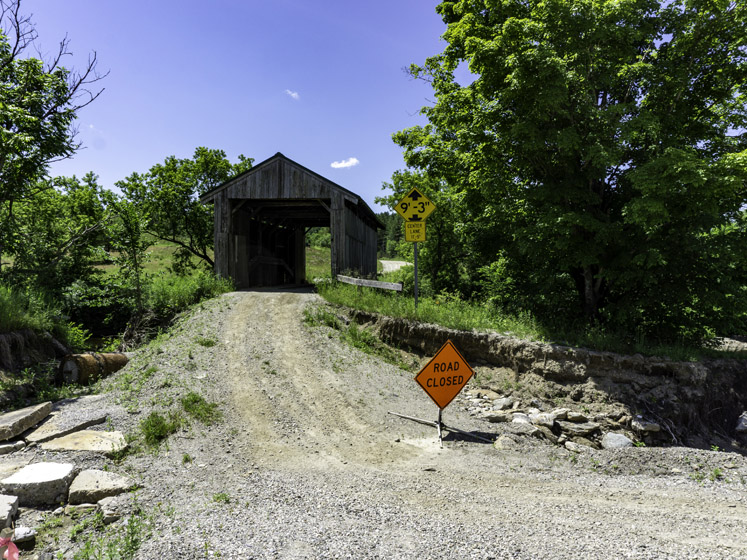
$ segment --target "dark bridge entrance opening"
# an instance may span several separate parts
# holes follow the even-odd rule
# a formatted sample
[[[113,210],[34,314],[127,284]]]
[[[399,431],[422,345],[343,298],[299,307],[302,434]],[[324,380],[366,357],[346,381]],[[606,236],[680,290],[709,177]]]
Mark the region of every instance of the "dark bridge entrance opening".
[[[254,201],[245,199],[231,201],[233,216],[233,235],[236,256],[235,260],[234,281],[241,286],[259,286],[289,284],[302,284],[306,282],[305,235],[307,230],[312,227],[330,227],[329,201],[276,201],[264,200]]]

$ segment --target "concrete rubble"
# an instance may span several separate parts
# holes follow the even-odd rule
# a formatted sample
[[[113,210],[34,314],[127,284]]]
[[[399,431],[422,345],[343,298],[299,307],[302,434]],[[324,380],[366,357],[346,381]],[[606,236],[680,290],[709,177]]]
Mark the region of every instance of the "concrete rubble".
[[[632,447],[643,438],[660,436],[662,426],[639,415],[635,417],[622,415],[611,417],[604,415],[593,415],[586,411],[579,411],[566,408],[556,408],[546,412],[550,408],[536,399],[531,402],[529,408],[524,408],[521,401],[514,396],[501,396],[492,391],[488,394],[484,389],[469,390],[458,397],[472,415],[490,423],[502,423],[510,433],[508,439],[499,437],[496,443],[496,448],[509,449],[516,445],[515,436],[528,436],[541,438],[555,445],[562,446],[573,452],[580,452],[585,449],[620,448]],[[745,429],[747,432],[747,411],[744,415]]]
[[[49,505],[65,501],[69,487],[75,477],[75,466],[70,463],[43,462],[29,465],[7,478],[0,480],[0,491],[6,494],[17,496],[23,506]]]
[[[134,487],[134,483],[132,479],[128,477],[105,471],[93,469],[89,469],[81,472],[75,479],[70,487],[68,500],[70,504],[80,504],[97,502],[102,499],[118,495]]]
[[[105,523],[111,523],[121,516],[121,506],[116,497],[136,487],[132,479],[108,471],[90,469],[81,471],[72,463],[47,461],[33,462],[18,453],[28,446],[38,446],[45,451],[82,452],[95,452],[107,455],[124,450],[127,446],[124,436],[120,431],[105,431],[86,429],[106,421],[107,413],[100,410],[101,396],[85,396],[53,403],[47,402],[0,415],[0,520],[0,529],[11,527],[20,507],[44,507],[55,504],[69,503],[68,508],[102,510]],[[37,532],[32,528],[16,527],[14,542],[33,541]],[[67,508],[60,508],[60,512],[66,512]]]
[[[42,443],[41,448],[48,451],[84,451],[101,452],[107,454],[112,454],[123,451],[127,446],[124,436],[122,432],[116,431],[104,432],[106,431],[82,430]]]
[[[21,434],[28,429],[37,424],[49,415],[52,407],[51,401],[17,410],[0,415],[0,442],[10,440]]]
[[[99,411],[95,404],[101,401],[101,396],[85,396],[75,399],[66,399],[53,405],[50,414],[45,421],[22,436],[27,443],[42,443],[96,425],[104,423],[107,417],[107,413]]]
[[[4,494],[0,494],[0,529],[10,527],[13,519],[18,509],[18,497]]]

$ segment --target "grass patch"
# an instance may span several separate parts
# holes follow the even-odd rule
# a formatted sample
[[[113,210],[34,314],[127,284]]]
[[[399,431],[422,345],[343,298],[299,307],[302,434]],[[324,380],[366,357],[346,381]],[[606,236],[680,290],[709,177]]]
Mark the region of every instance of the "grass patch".
[[[96,531],[85,540],[80,550],[73,556],[73,560],[134,560],[142,543],[152,535],[154,523],[154,514],[148,514],[139,507],[136,507],[124,526],[105,526],[95,523],[90,527]]]
[[[384,343],[375,335],[369,331],[353,323],[346,326],[338,317],[325,306],[316,306],[304,308],[304,323],[311,327],[329,327],[339,332],[341,340],[358,349],[368,354],[377,356],[390,363],[406,369],[410,366],[403,361],[399,352]]]
[[[90,333],[80,325],[68,321],[59,304],[50,303],[48,299],[30,289],[23,292],[0,283],[0,334],[27,329],[40,333],[49,332],[56,338],[77,351],[87,350]]]
[[[326,308],[321,306],[315,307],[308,307],[303,310],[304,318],[304,323],[309,326],[326,326],[337,330],[341,330],[341,321],[337,316]]]
[[[197,344],[207,348],[215,346],[217,344],[217,340],[210,338],[202,337],[198,337],[196,340]]]
[[[142,434],[144,443],[152,449],[157,449],[161,444],[165,440],[172,434],[177,432],[183,424],[183,420],[180,414],[175,412],[170,412],[166,417],[154,411],[144,420],[140,424],[140,430]]]
[[[409,320],[431,323],[458,330],[492,331],[524,339],[626,354],[667,357],[676,361],[695,361],[706,358],[728,358],[747,359],[747,353],[724,352],[708,346],[695,346],[691,344],[663,344],[642,339],[626,340],[617,333],[592,326],[584,330],[572,330],[562,331],[541,325],[529,314],[517,315],[506,314],[491,305],[461,300],[449,294],[421,298],[416,312],[412,296],[364,287],[360,288],[347,284],[330,282],[317,284],[318,293],[330,303],[356,309]],[[324,321],[323,317],[310,317],[308,321]]]
[[[214,297],[232,290],[233,286],[231,281],[214,275],[210,272],[201,270],[187,276],[181,276],[163,272],[151,278],[146,290],[146,306],[154,312],[158,317],[169,318],[203,300]]]
[[[181,399],[181,404],[185,412],[193,418],[207,425],[214,424],[222,419],[222,414],[216,403],[209,403],[200,395],[194,392],[189,392],[186,396]]]
[[[174,243],[166,241],[147,235],[153,244],[147,250],[148,257],[144,265],[144,272],[147,274],[155,274],[163,272],[170,266],[173,261],[173,256],[179,246]],[[114,275],[118,270],[118,265],[111,262],[106,264],[98,265],[97,268],[101,270],[107,275]],[[197,257],[192,257],[191,261],[193,265],[198,266],[204,262]],[[112,260],[120,255],[116,252],[111,252]],[[212,259],[213,255],[212,250],[208,250],[208,254]]]
[[[0,284],[0,333],[29,328],[36,331],[50,330],[54,323],[53,315],[57,312],[43,302],[39,297],[21,292],[4,285]]]
[[[318,247],[306,247],[306,277],[308,282],[318,278],[331,278],[331,252],[330,248]]]
[[[510,333],[521,338],[542,339],[541,331],[530,316],[514,316],[502,314],[487,306],[463,301],[448,295],[433,297],[421,298],[416,312],[413,298],[398,293],[362,287],[359,291],[356,286],[340,283],[319,284],[318,289],[321,296],[331,303],[366,311],[375,312],[389,316],[437,324],[450,328],[461,330],[491,330]]]
[[[221,492],[223,493],[216,493],[213,497],[213,501],[217,503],[226,504],[230,503],[231,500],[229,495],[227,493]]]

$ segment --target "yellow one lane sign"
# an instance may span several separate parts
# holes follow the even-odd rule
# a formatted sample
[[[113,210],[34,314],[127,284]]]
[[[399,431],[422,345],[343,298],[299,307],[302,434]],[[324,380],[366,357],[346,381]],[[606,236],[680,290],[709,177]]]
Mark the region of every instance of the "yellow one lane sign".
[[[418,222],[423,221],[436,209],[435,205],[416,188],[413,188],[406,196],[399,201],[395,207],[396,212],[407,222]]]
[[[438,352],[421,370],[414,379],[426,392],[440,409],[446,408],[475,373],[450,340],[447,340]]]

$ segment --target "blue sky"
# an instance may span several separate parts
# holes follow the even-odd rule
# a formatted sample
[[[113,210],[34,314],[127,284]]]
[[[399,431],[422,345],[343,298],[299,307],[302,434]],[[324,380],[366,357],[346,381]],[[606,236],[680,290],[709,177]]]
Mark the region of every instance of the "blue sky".
[[[109,188],[132,172],[144,172],[170,155],[189,158],[197,146],[223,149],[233,162],[240,153],[259,162],[279,152],[362,196],[378,212],[373,200],[394,171],[404,167],[400,148],[391,141],[392,132],[426,122],[417,112],[434,97],[427,83],[411,79],[402,69],[442,50],[445,26],[436,13],[434,0],[202,0],[131,0],[127,2],[100,0],[24,0],[23,7],[37,28],[42,53],[53,54],[60,39],[67,34],[73,56],[64,61],[67,67],[82,68],[92,50],[97,52],[100,72],[111,72],[101,83],[106,91],[78,115],[79,138],[85,148],[69,160],[54,164],[51,175],[81,176],[90,170],[99,175],[101,184]]]

